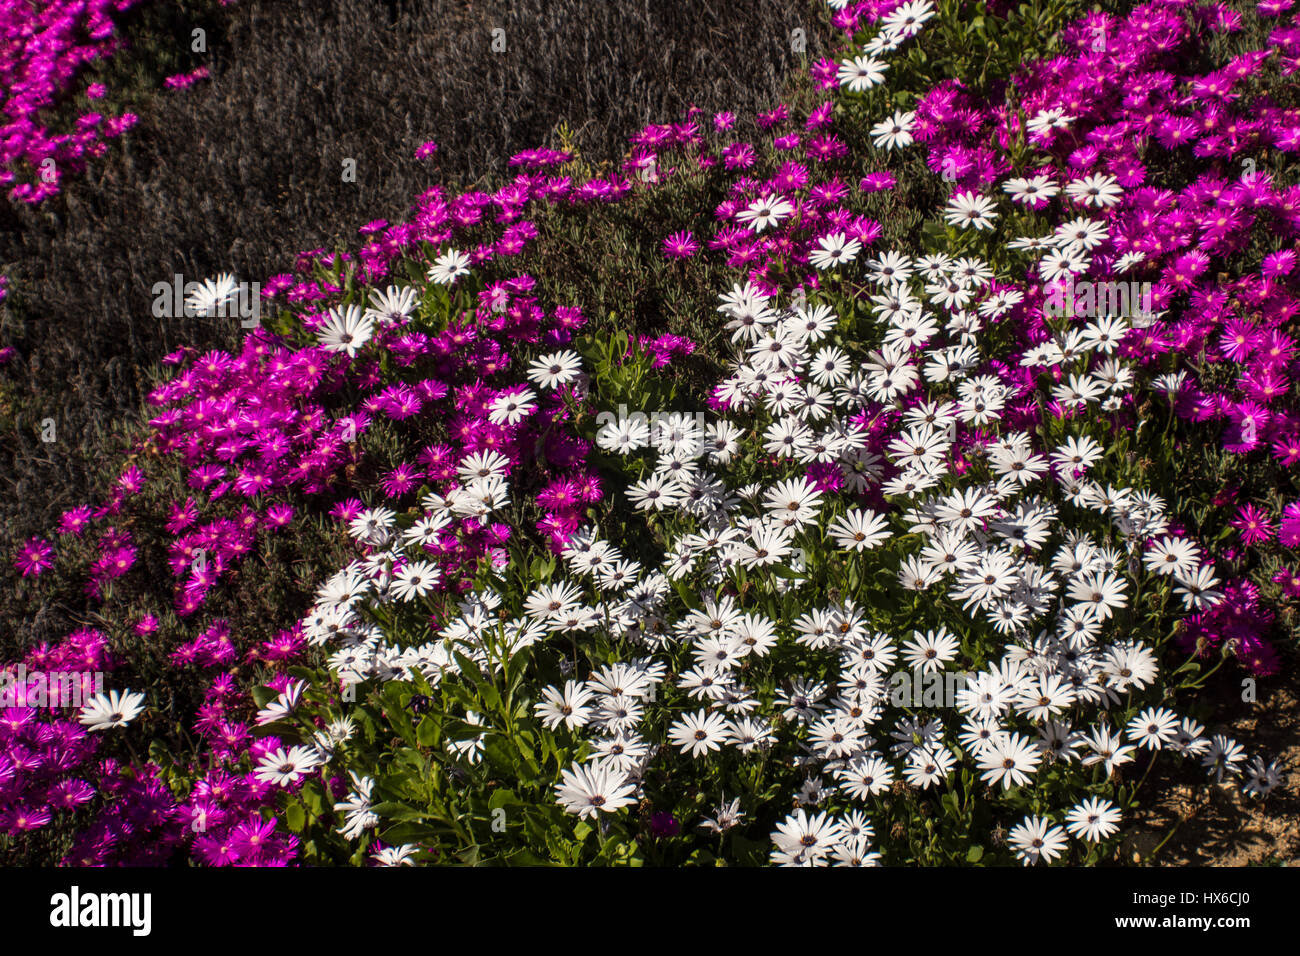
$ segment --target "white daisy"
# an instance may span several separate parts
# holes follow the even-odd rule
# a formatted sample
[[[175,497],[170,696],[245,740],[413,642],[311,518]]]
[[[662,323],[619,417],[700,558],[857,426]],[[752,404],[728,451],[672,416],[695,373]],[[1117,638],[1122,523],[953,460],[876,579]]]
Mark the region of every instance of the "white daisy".
[[[366,316],[358,306],[350,305],[342,310],[332,308],[325,323],[316,331],[318,342],[328,351],[343,352],[350,358],[355,356],[359,350],[373,336],[373,319]]]
[[[589,764],[585,766],[575,763],[572,768],[562,771],[562,782],[556,786],[557,801],[567,812],[577,814],[580,818],[595,817],[602,812],[609,813],[636,803],[635,786],[628,782],[628,777],[605,762]]]
[[[550,389],[570,382],[577,378],[581,370],[581,358],[577,353],[570,350],[563,350],[541,356],[530,364],[528,375],[528,379],[541,387]]]
[[[793,213],[795,207],[782,197],[774,194],[768,194],[750,203],[746,208],[737,214],[737,218],[740,222],[748,224],[755,232],[760,232],[768,228],[779,225],[781,220]]]
[[[1118,203],[1123,192],[1122,188],[1118,186],[1116,177],[1098,173],[1070,182],[1066,187],[1066,192],[1075,202],[1100,207],[1109,207]]]
[[[945,220],[951,224],[963,228],[973,227],[977,230],[992,230],[994,221],[998,215],[995,202],[968,190],[954,194],[944,211]]]
[[[414,312],[417,301],[416,290],[410,287],[400,288],[390,286],[384,291],[372,290],[369,298],[370,306],[365,312],[366,318],[392,325],[400,325]]]
[[[712,750],[720,750],[723,744],[727,742],[730,732],[730,723],[724,714],[701,709],[693,714],[687,713],[671,725],[668,732],[669,740],[680,749],[681,753],[689,753],[697,759]]]
[[[205,317],[225,313],[224,306],[233,301],[239,288],[232,273],[223,273],[215,278],[209,278],[186,298],[184,305],[186,315]]]
[[[122,691],[113,690],[106,694],[100,693],[91,698],[79,711],[79,722],[92,731],[104,730],[127,725],[144,710],[145,694],[128,690]]]
[[[856,93],[861,92],[883,83],[888,64],[883,61],[870,56],[859,56],[852,59],[846,59],[840,64],[837,75],[839,84],[848,88],[850,92]]]
[[[875,145],[891,151],[909,145],[913,142],[912,131],[915,127],[915,112],[896,111],[891,118],[882,121],[874,125],[871,130],[871,136]]]
[[[535,407],[536,393],[525,387],[517,387],[499,395],[489,404],[489,420],[495,424],[513,426],[532,413]]]
[[[851,507],[844,515],[838,518],[829,526],[828,531],[835,539],[838,546],[847,550],[864,551],[878,546],[893,536],[888,520],[883,516],[868,509],[861,510]]]
[[[313,747],[295,745],[287,751],[282,747],[264,756],[259,762],[255,775],[258,780],[283,787],[291,786],[313,769],[323,762],[322,755]]]
[[[468,255],[455,249],[449,249],[436,258],[434,264],[428,271],[427,275],[430,280],[438,284],[449,285],[470,272]]]
[[[862,248],[861,243],[856,239],[847,239],[844,233],[838,232],[818,238],[818,249],[810,253],[809,261],[816,269],[823,270],[838,267],[854,260]]]
[[[1046,818],[1029,815],[1009,832],[1009,843],[1025,866],[1035,864],[1042,860],[1049,863],[1061,856],[1068,845],[1068,839],[1064,831]]]
[[[409,601],[429,594],[441,579],[441,571],[437,566],[427,561],[415,561],[407,564],[395,573],[392,588],[393,596],[402,601]]]

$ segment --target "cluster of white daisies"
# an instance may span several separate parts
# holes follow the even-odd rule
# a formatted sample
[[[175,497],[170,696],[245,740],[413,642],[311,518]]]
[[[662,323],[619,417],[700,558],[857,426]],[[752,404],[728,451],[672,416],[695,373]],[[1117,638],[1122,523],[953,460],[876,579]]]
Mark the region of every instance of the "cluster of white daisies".
[[[793,798],[801,807],[773,833],[774,863],[873,863],[870,824],[858,809],[839,815],[804,811],[831,800],[871,804],[900,782],[924,790],[940,785],[963,762],[972,762],[990,787],[1032,786],[1035,773],[1058,762],[1113,771],[1144,748],[1198,756],[1212,774],[1245,772],[1247,792],[1264,793],[1277,783],[1277,768],[1246,762],[1241,746],[1159,706],[1148,707],[1117,729],[1107,711],[1157,683],[1156,656],[1140,640],[1106,631],[1129,602],[1130,580],[1145,566],[1155,587],[1167,576],[1188,610],[1218,601],[1212,569],[1191,540],[1170,535],[1159,497],[1088,478],[1105,453],[1085,428],[1045,451],[1023,430],[999,429],[1007,404],[1027,397],[985,371],[977,333],[1023,300],[1020,290],[999,286],[981,260],[885,253],[868,264],[881,342],[861,353],[828,341],[839,320],[825,303],[780,309],[754,286],[735,287],[720,306],[737,353],[730,375],[717,387],[727,413],[608,415],[595,440],[603,449],[636,458],[642,476],[624,489],[633,508],[657,515],[668,543],[660,563],[647,566],[585,527],[562,552],[569,578],[538,586],[523,599],[522,615],[501,623],[502,595],[487,590],[461,603],[461,613],[429,641],[391,641],[361,608],[419,597],[436,583],[436,568],[404,553],[441,532],[456,514],[483,517],[505,500],[504,461],[488,452],[465,457],[459,490],[424,501],[426,513],[402,531],[390,509],[371,509],[352,521],[351,533],[372,552],[328,580],[304,628],[311,642],[338,645],[329,665],[342,681],[410,679],[417,670],[434,685],[457,670],[453,648],[484,669],[501,666],[490,646],[514,653],[551,636],[604,635],[640,652],[539,692],[534,715],[549,728],[587,733],[591,756],[564,771],[555,795],[565,810],[589,818],[637,803],[645,771],[665,749],[703,761],[725,747],[745,755],[792,744],[806,779]],[[773,620],[720,591],[744,569],[761,588],[802,593],[809,554],[840,552],[838,592],[848,592],[847,564],[901,534],[916,535],[920,546],[897,549],[898,588],[942,593],[952,613],[901,640],[872,626],[870,612],[850,599],[815,601],[793,622]],[[896,708],[888,689],[900,675],[941,671],[956,663],[964,649],[952,626],[976,611],[1006,644],[948,703],[958,719]],[[1049,861],[1064,851],[1065,831],[1045,817],[1030,817],[1010,830],[1009,843],[1025,862]],[[1065,829],[1082,840],[1104,839],[1118,828],[1118,809],[1090,796],[1064,811]],[[769,672],[770,693],[744,677],[783,645],[819,654],[816,673]],[[1112,363],[1113,342],[1092,326],[1060,357],[1067,370]],[[534,362],[532,384],[552,388],[580,373],[570,353]],[[717,811],[699,825],[719,833],[745,820],[742,797],[718,795]],[[1113,533],[1123,549],[1063,524],[1050,482],[1072,515]],[[961,428],[1002,433],[966,450],[969,467],[953,469]],[[813,464],[834,466],[841,486],[832,492],[797,472]],[[854,504],[856,494],[876,486],[892,501],[890,516]],[[890,409],[902,411],[885,439],[870,436],[865,421]],[[455,757],[478,759],[482,736],[449,743]],[[522,385],[500,412],[503,422],[535,396]],[[673,586],[679,580],[701,589],[699,606],[685,606]],[[780,474],[734,487],[731,474],[759,475],[768,460]],[[344,826],[356,835],[376,822],[358,810]],[[1077,407],[1100,404],[1100,396],[1080,389]],[[359,784],[348,805],[367,806]]]
[[[602,630],[665,654],[626,663],[639,677],[612,690],[602,676],[545,689],[537,712],[548,725],[596,731],[590,762],[568,771],[558,793],[565,808],[585,816],[615,810],[637,799],[636,784],[662,743],[698,759],[727,746],[746,753],[789,734],[806,754],[804,766],[818,768],[794,799],[807,806],[827,799],[826,777],[850,800],[883,794],[900,778],[922,790],[944,781],[965,751],[989,785],[1029,785],[1035,772],[1060,761],[1112,770],[1133,760],[1138,747],[1199,756],[1212,774],[1243,769],[1242,747],[1160,707],[1148,707],[1117,730],[1104,713],[1157,681],[1156,656],[1142,642],[1103,633],[1129,599],[1125,568],[1172,576],[1188,610],[1216,602],[1215,579],[1194,542],[1167,535],[1163,502],[1154,495],[1097,483],[1086,476],[1104,452],[1086,433],[1072,436],[1044,454],[1024,431],[1007,431],[983,448],[983,464],[963,480],[947,467],[957,424],[995,429],[1010,394],[996,376],[978,374],[971,315],[952,287],[982,298],[975,311],[993,319],[1020,300],[1015,290],[992,290],[984,263],[933,256],[916,263],[895,252],[871,262],[885,345],[863,357],[820,342],[837,323],[825,305],[779,311],[754,287],[736,288],[722,300],[739,359],[719,393],[742,422],[725,415],[703,424],[699,415],[632,415],[606,423],[596,437],[602,448],[628,456],[650,451],[649,474],[626,489],[637,509],[675,514],[663,564],[649,571],[586,529],[565,553],[570,572],[589,579],[540,586],[528,599],[529,613],[555,632]],[[798,574],[803,556],[829,542],[851,554],[880,546],[896,533],[890,520],[798,477],[731,487],[724,476],[767,455],[787,464],[834,463],[849,494],[876,484],[899,506],[898,521],[923,544],[900,562],[899,584],[909,589],[943,588],[954,605],[979,612],[1007,642],[1004,654],[967,682],[954,704],[964,722],[947,737],[940,716],[899,715],[889,730],[894,767],[871,734],[886,708],[899,648],[850,602],[813,609],[786,626],[711,594],[738,569],[778,567]],[[776,862],[869,861],[868,827],[798,812],[773,835]],[[837,682],[789,673],[771,700],[763,700],[741,677],[746,667],[787,641],[839,658]],[[854,415],[910,397],[925,379],[930,393],[911,404],[885,445],[896,472],[890,479]],[[902,658],[911,670],[937,670],[956,660],[961,645],[942,624],[903,643]],[[1119,551],[1076,529],[1059,530],[1058,507],[1038,488],[1050,474],[1075,513],[1095,512],[1127,546]],[[692,700],[660,734],[645,735],[646,699],[655,699],[658,672],[679,670],[676,689]],[[1028,863],[1058,855],[1060,829],[1036,817],[1011,830],[1010,843]],[[1119,812],[1106,801],[1088,798],[1065,815],[1071,832],[1091,841],[1114,833]],[[925,282],[929,306],[948,311],[952,345],[931,345],[940,327],[906,286],[914,273]],[[1112,350],[1109,341],[1089,332],[1069,356],[1081,368]],[[706,586],[700,608],[682,608],[668,582],[688,577]],[[1257,758],[1247,771],[1247,791],[1268,792],[1278,775]],[[672,658],[681,645],[689,646],[690,668]],[[1075,726],[1093,707],[1102,709],[1100,720]],[[785,840],[793,832],[809,851],[803,855]]]

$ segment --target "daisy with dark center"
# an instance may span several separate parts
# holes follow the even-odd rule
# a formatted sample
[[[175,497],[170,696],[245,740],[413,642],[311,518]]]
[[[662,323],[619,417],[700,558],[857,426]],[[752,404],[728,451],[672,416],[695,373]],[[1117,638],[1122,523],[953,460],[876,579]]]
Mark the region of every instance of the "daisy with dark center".
[[[373,319],[367,318],[358,306],[352,305],[342,310],[331,309],[326,321],[317,331],[317,340],[328,351],[341,352],[351,359],[373,336]]]
[[[748,225],[756,232],[779,225],[782,220],[794,212],[794,206],[782,197],[772,194],[768,194],[754,201],[736,215],[739,221]]]
[[[280,787],[289,787],[294,785],[304,776],[323,762],[323,758],[319,751],[312,747],[298,745],[286,750],[282,747],[266,754],[259,763],[255,775],[258,780]]]
[[[80,709],[78,720],[92,732],[126,726],[144,710],[145,694],[136,692],[115,690],[104,694],[97,694]]]
[[[876,146],[890,151],[910,145],[913,141],[912,133],[916,125],[916,114],[911,112],[896,111],[893,116],[874,125],[871,130],[871,137]]]
[[[840,824],[824,812],[809,817],[804,809],[798,809],[779,823],[771,837],[775,846],[771,856],[773,863],[784,866],[809,866],[820,865],[839,843],[841,832]]]
[[[570,350],[563,350],[541,356],[529,366],[528,379],[543,388],[552,389],[571,382],[581,373],[581,358],[577,353]]]
[[[1177,715],[1165,708],[1147,707],[1130,721],[1127,727],[1128,738],[1134,741],[1141,747],[1158,751],[1175,738],[1179,724],[1179,719]]]
[[[427,273],[428,278],[436,284],[445,285],[454,284],[457,280],[470,273],[470,261],[469,256],[459,250],[449,249],[437,257]]]
[[[809,260],[814,267],[820,270],[838,268],[852,262],[863,248],[859,240],[847,238],[844,233],[838,232],[821,237],[818,241],[818,248],[810,253]]]
[[[840,84],[853,93],[858,93],[884,82],[884,74],[888,67],[885,62],[870,56],[860,56],[842,61],[839,67],[837,76]]]
[[[869,510],[862,510],[851,508],[827,528],[838,546],[847,550],[861,552],[878,546],[892,537],[892,532],[885,517]]]
[[[591,690],[575,681],[568,680],[561,691],[552,686],[544,689],[542,693],[542,700],[534,705],[534,712],[548,729],[555,729],[562,724],[570,730],[575,730],[586,725],[593,717],[595,709]]]
[[[1026,866],[1042,861],[1051,862],[1061,856],[1068,846],[1068,839],[1064,831],[1046,818],[1030,815],[1010,830],[1008,842]]]
[[[607,763],[591,763],[584,765],[575,763],[571,768],[562,771],[562,779],[555,789],[557,801],[567,812],[576,814],[580,819],[590,818],[595,819],[599,813],[611,813],[636,803],[635,786],[629,782],[626,775],[616,770]]]
[[[973,228],[977,230],[992,230],[994,221],[998,216],[995,204],[988,198],[969,191],[962,191],[953,196],[944,212],[945,219],[949,224],[964,228]]]
[[[992,786],[1001,783],[1004,790],[1029,783],[1041,760],[1040,754],[1034,743],[1018,734],[1005,734],[993,739],[978,759],[979,768],[983,771],[982,780]]]
[[[681,753],[688,753],[697,759],[712,750],[719,750],[728,739],[729,725],[727,718],[722,714],[702,709],[693,714],[685,714],[669,727],[668,736],[670,741],[680,748]]]
[[[903,658],[913,668],[923,673],[932,673],[942,669],[945,664],[955,659],[960,647],[957,639],[941,626],[937,631],[913,632],[913,637],[903,644]]]

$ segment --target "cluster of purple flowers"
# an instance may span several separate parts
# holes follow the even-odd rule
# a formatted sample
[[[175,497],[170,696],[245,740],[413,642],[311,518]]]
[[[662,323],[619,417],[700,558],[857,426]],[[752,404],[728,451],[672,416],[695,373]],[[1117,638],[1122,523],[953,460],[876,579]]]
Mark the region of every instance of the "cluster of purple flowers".
[[[45,125],[47,112],[64,96],[88,63],[114,55],[124,42],[115,29],[114,16],[138,4],[141,0],[61,0],[37,5],[23,0],[6,0],[0,4],[0,109],[5,121],[0,128],[0,184],[13,184],[9,194],[13,199],[36,204],[58,193],[65,174],[84,170],[86,158],[103,155],[109,141],[134,125],[138,118],[129,112],[111,118],[88,109],[75,120],[73,133],[54,133]],[[92,84],[85,92],[88,99],[100,99],[106,92],[101,84]]]
[[[48,700],[44,674],[109,672],[114,664],[105,636],[95,629],[80,629],[55,646],[39,646],[22,660],[23,668],[3,667],[5,702],[0,708],[0,832],[14,836],[50,825],[56,813],[74,811],[92,799],[96,791],[89,781],[99,776],[92,764],[97,744],[80,722],[65,716],[57,701]]]
[[[200,80],[209,78],[210,73],[206,66],[200,66],[186,73],[177,74],[167,77],[164,81],[165,89],[183,89],[191,87]]]
[[[84,171],[87,159],[104,155],[109,142],[136,125],[139,117],[129,112],[111,116],[82,106],[74,120],[67,116],[79,79],[88,66],[115,56],[127,42],[117,29],[122,14],[148,0],[47,0],[38,4],[26,0],[0,0],[0,185],[7,185],[11,199],[35,205],[59,193],[66,176]],[[168,77],[163,84],[168,90],[187,88],[209,75],[207,67],[201,66],[189,72]],[[109,92],[104,82],[89,82],[81,92],[89,102],[103,99]],[[56,132],[53,127],[69,126],[69,132]],[[235,0],[221,0],[222,7]]]

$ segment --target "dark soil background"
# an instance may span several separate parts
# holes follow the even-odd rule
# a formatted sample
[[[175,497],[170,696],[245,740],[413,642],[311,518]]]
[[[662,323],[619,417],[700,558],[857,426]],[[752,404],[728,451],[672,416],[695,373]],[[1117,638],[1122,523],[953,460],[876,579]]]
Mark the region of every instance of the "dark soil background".
[[[1264,753],[1266,762],[1277,758],[1283,782],[1265,799],[1243,795],[1239,780],[1228,778],[1222,785],[1209,784],[1198,760],[1166,761],[1144,785],[1146,804],[1132,820],[1117,862],[1127,865],[1184,866],[1300,866],[1300,703],[1289,680],[1260,681],[1253,700],[1243,700],[1241,677],[1236,672],[1207,686],[1207,696],[1218,719],[1206,724],[1206,734],[1223,733],[1245,744],[1250,753]],[[1288,656],[1283,669],[1292,673],[1296,662]]]

